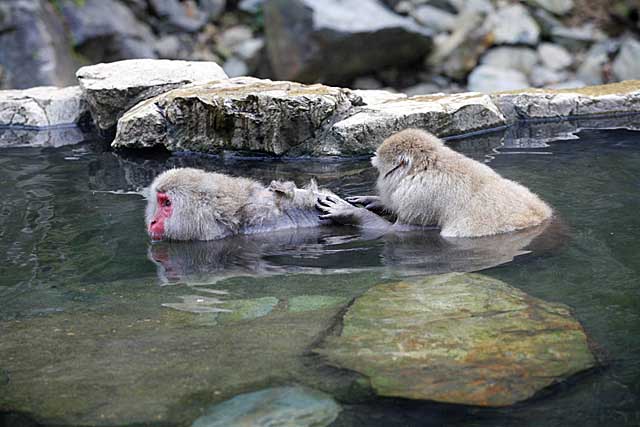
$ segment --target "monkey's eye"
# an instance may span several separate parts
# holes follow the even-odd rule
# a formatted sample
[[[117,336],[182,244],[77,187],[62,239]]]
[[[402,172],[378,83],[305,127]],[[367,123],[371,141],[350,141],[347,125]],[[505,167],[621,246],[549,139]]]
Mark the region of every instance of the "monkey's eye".
[[[166,199],[163,204],[163,206],[165,206],[166,207],[171,206],[171,201],[168,199]]]

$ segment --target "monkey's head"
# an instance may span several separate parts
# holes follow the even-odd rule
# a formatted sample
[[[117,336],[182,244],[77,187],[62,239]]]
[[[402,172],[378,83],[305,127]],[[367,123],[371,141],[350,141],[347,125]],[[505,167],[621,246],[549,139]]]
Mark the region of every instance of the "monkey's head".
[[[232,233],[233,228],[237,225],[237,217],[234,211],[240,197],[233,183],[237,178],[190,168],[180,168],[166,171],[156,177],[150,187],[146,212],[146,223],[148,233],[153,240],[210,240],[224,237]]]
[[[417,129],[407,129],[394,134],[386,139],[377,150],[375,155],[371,161],[374,167],[378,169],[380,179],[384,180],[402,177],[409,173],[414,173],[427,168],[435,162],[437,155],[444,146],[443,142],[435,136],[425,131]]]

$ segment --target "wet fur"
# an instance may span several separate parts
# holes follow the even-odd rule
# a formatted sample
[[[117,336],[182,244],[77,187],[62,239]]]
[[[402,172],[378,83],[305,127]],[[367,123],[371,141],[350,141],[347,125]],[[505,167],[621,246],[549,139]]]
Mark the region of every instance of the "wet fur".
[[[156,178],[151,185],[146,212],[147,230],[157,208],[156,193],[163,192],[169,195],[173,208],[173,214],[165,220],[165,238],[171,240],[213,240],[237,234],[249,234],[289,228],[307,227],[321,225],[314,207],[317,197],[321,194],[332,194],[326,190],[320,190],[314,182],[304,189],[297,188],[294,183],[273,181],[269,188],[252,179],[236,177],[189,168],[181,168],[165,171]]]
[[[441,235],[452,237],[473,237],[491,235],[518,230],[541,224],[552,216],[552,209],[537,196],[520,184],[502,177],[488,166],[464,156],[445,146],[439,138],[419,129],[407,129],[393,135],[382,143],[371,163],[380,171],[377,186],[382,205],[387,209],[397,215],[398,223],[416,225],[436,225],[441,228]]]

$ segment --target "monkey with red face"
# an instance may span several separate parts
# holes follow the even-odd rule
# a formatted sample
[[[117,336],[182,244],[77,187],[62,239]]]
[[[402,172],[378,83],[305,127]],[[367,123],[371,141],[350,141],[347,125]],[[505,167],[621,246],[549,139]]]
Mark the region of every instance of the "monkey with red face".
[[[316,199],[322,195],[332,195],[330,191],[318,189],[314,181],[306,188],[297,188],[294,183],[274,181],[268,188],[253,179],[235,177],[191,168],[179,168],[166,171],[155,178],[150,188],[146,213],[146,221],[148,233],[153,240],[213,240],[239,234],[251,234],[277,230],[317,226],[328,222],[319,219],[315,207]]]

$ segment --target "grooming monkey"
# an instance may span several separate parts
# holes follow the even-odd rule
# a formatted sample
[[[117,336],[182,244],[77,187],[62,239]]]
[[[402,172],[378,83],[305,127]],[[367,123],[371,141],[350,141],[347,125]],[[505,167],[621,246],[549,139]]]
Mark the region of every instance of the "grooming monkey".
[[[542,223],[552,217],[552,209],[538,197],[522,185],[502,177],[488,166],[464,156],[445,146],[440,139],[424,131],[416,129],[407,129],[393,135],[384,141],[372,159],[372,164],[378,169],[379,175],[377,182],[378,197],[370,196],[351,197],[345,200],[333,195],[320,195],[316,205],[324,214],[319,218],[332,220],[338,223],[356,225],[367,228],[405,228],[409,226],[438,226],[445,237],[475,237],[492,235],[525,229]],[[383,209],[397,218],[395,225],[371,211]],[[351,203],[363,205],[364,208],[355,207]]]
[[[153,240],[213,240],[239,234],[249,234],[286,229],[317,226],[323,222],[317,215],[315,208],[316,199],[320,196],[333,194],[326,190],[319,190],[314,181],[305,189],[297,188],[293,182],[284,182],[274,181],[268,188],[253,179],[241,178],[189,168],[179,168],[166,171],[156,177],[151,186],[146,211],[146,222],[148,233]]]

